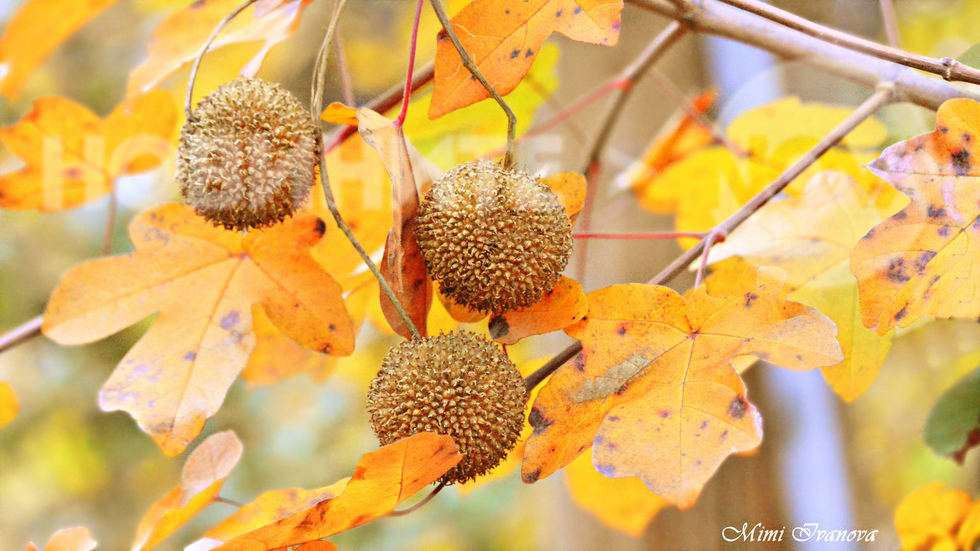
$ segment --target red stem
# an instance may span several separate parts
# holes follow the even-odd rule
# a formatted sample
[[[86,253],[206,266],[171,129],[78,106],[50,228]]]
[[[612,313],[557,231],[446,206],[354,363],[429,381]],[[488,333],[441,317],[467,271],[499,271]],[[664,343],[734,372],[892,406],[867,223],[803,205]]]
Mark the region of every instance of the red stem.
[[[424,0],[417,0],[416,10],[411,39],[408,69],[401,110],[394,123],[395,127],[401,128],[406,117],[412,89],[414,68],[421,13]]]
[[[702,283],[708,262],[709,253],[713,244],[725,241],[725,231],[716,228],[707,234],[708,237],[705,244],[695,282],[694,288],[696,289],[700,287]]]

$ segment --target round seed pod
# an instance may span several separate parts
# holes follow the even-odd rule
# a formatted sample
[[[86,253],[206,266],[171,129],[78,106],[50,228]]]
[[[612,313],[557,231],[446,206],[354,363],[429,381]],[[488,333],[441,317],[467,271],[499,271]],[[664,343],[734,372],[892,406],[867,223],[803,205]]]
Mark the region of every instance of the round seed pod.
[[[479,160],[455,167],[434,183],[421,206],[417,222],[417,236],[420,248],[431,277],[440,282],[442,292],[460,304],[482,312],[498,313],[533,304],[554,287],[571,254],[571,227],[566,211],[552,191],[537,179],[523,172],[503,169],[495,163]]]
[[[368,408],[372,426],[383,446],[421,432],[433,432],[452,436],[463,458],[459,464],[444,475],[441,480],[447,484],[462,483],[485,474],[500,463],[515,443],[523,427],[525,405],[527,398],[524,381],[513,363],[496,345],[473,333],[462,331],[402,343],[392,348],[385,358],[377,378],[372,382],[368,395]]]
[[[202,99],[182,128],[176,159],[176,181],[183,196],[196,212],[216,226],[239,230],[276,224],[292,214],[306,200],[313,185],[319,150],[316,128],[309,114],[295,97],[277,84],[255,79],[239,78],[223,85]]]

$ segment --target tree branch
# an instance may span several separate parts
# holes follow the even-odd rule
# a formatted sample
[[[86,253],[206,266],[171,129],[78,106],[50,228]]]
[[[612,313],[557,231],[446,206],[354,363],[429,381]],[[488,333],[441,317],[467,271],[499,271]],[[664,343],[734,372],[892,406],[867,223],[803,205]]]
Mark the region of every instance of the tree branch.
[[[894,100],[895,92],[893,83],[879,84],[877,91],[847,118],[795,163],[784,171],[780,176],[728,218],[717,226],[693,248],[685,252],[646,284],[653,285],[662,285],[678,275],[697,259],[708,243],[715,240],[719,234],[728,235],[788,185],[852,130],[882,107]],[[582,351],[581,342],[576,342],[555,356],[547,363],[525,379],[526,387],[531,390],[564,364]]]
[[[9,349],[33,337],[41,334],[41,329],[43,321],[43,316],[37,316],[17,327],[0,336],[0,353],[4,352]]]
[[[934,110],[947,100],[959,97],[965,97],[980,101],[980,95],[957,87],[949,83],[933,79],[907,67],[815,38],[793,29],[725,4],[720,0],[699,0],[696,7],[685,12],[671,0],[626,0],[635,6],[684,22],[692,31],[736,40],[771,52],[781,57],[802,62],[812,67],[841,77],[869,88],[875,88],[879,82],[893,82],[895,87],[896,100],[914,103]]]

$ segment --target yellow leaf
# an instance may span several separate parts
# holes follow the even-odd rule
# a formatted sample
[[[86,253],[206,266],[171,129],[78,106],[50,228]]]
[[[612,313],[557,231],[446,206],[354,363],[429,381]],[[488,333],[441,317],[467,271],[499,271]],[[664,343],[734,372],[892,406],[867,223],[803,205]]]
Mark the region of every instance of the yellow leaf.
[[[904,498],[895,511],[895,526],[901,540],[903,551],[911,551],[930,550],[939,540],[952,540],[956,529],[967,515],[973,502],[968,493],[958,490],[943,491],[943,483],[936,482],[916,490]]]
[[[61,344],[81,344],[104,338],[156,312],[161,312],[151,329],[126,355],[100,393],[100,405],[105,411],[128,410],[169,456],[180,453],[219,408],[230,385],[244,366],[255,345],[251,312],[253,304],[261,304],[269,319],[284,333],[310,349],[341,355],[351,354],[354,343],[353,324],[342,302],[340,286],[309,256],[309,250],[325,232],[324,222],[313,216],[297,216],[265,230],[243,234],[216,228],[195,215],[190,207],[170,203],[141,212],[130,225],[130,236],[136,251],[129,255],[99,259],[76,266],[65,275],[49,302],[43,325],[44,333]]]
[[[321,119],[329,123],[335,124],[357,126],[358,124],[357,110],[338,102],[332,102],[320,115]]]
[[[242,444],[232,431],[225,431],[209,437],[189,455],[183,469],[180,485],[154,504],[144,516],[139,525],[133,551],[144,551],[154,547],[212,503],[219,493],[224,482],[242,455]]]
[[[0,428],[9,423],[16,417],[20,407],[19,401],[10,384],[4,381],[0,381]]]

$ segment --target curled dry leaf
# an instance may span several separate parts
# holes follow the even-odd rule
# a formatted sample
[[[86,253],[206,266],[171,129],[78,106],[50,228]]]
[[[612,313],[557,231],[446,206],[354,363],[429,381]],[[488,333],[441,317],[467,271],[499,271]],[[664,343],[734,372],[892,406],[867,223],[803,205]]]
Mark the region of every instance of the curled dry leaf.
[[[912,200],[906,207],[870,230],[857,244],[851,255],[851,269],[859,284],[863,323],[881,335],[895,326],[906,327],[923,316],[975,319],[980,316],[980,301],[976,300],[980,281],[975,265],[980,259],[980,165],[976,161],[980,156],[980,104],[970,100],[956,99],[945,102],[937,112],[937,131],[889,146],[868,168]]]
[[[484,76],[501,96],[514,90],[529,70],[545,41],[552,33],[558,32],[576,41],[613,46],[618,40],[623,0],[475,0],[452,18],[451,23],[463,47]],[[490,97],[486,90],[463,65],[458,52],[443,30],[438,37],[433,94],[428,116],[432,119]]]
[[[153,548],[212,503],[219,493],[223,484],[241,457],[243,449],[241,443],[231,430],[210,435],[188,457],[183,470],[180,484],[165,496],[155,503],[144,516],[139,525],[132,551],[145,551]]]
[[[83,26],[118,0],[30,0],[23,3],[7,23],[0,38],[0,94],[12,100],[18,97],[24,85],[56,48]]]
[[[37,100],[28,114],[12,127],[0,129],[0,142],[28,165],[19,170],[0,176],[0,207],[19,210],[34,209],[53,211],[74,207],[100,198],[110,191],[116,178],[152,170],[172,154],[171,138],[176,128],[177,110],[171,95],[160,89],[128,99],[118,106],[104,121],[85,107],[58,96]]]
[[[842,358],[835,325],[816,309],[778,298],[786,277],[779,268],[760,268],[755,288],[741,296],[710,297],[702,285],[686,300],[669,288],[636,284],[618,285],[588,293],[589,315],[564,331],[583,343],[583,355],[557,371],[538,396],[528,420],[535,429],[524,451],[523,478],[528,484],[553,473],[593,446],[592,461],[601,473],[612,478],[639,476],[652,491],[683,508],[692,505],[700,490],[728,454],[756,448],[761,439],[761,418],[746,398],[744,385],[731,364],[731,358],[749,354],[791,369],[809,369],[838,363]]]
[[[155,312],[161,313],[151,328],[126,355],[100,393],[100,405],[105,411],[123,410],[129,412],[168,455],[177,455],[198,435],[206,419],[218,410],[230,385],[244,367],[255,346],[251,309],[258,303],[276,327],[307,348],[337,355],[351,354],[354,343],[353,325],[342,300],[340,286],[308,254],[326,230],[323,221],[311,215],[298,216],[266,230],[250,232],[247,236],[214,227],[197,217],[189,206],[167,204],[144,211],[129,226],[135,253],[91,261],[72,268],[64,277],[49,302],[41,330],[60,344],[81,344],[101,339],[133,324]]]
[[[302,511],[292,514],[265,526],[237,536],[220,545],[195,547],[195,551],[210,549],[245,551],[266,551],[321,539],[372,521],[386,515],[399,504],[438,479],[462,459],[451,436],[431,433],[420,433],[362,456],[347,485],[337,497],[326,499]],[[208,538],[217,545],[219,540]]]
[[[365,108],[358,109],[359,131],[364,140],[378,152],[392,181],[393,226],[388,236],[380,270],[423,337],[427,336],[427,319],[432,300],[432,285],[415,236],[416,218],[419,208],[419,188],[426,186],[441,175],[441,171],[418,153],[407,141],[401,128],[394,126],[393,121]],[[387,295],[381,293],[380,298],[383,313],[394,331],[407,338],[412,338],[412,333],[398,314]]]
[[[173,13],[160,23],[152,33],[148,58],[130,73],[126,92],[131,96],[154,87],[193,61],[206,40],[221,20],[241,5],[242,0],[198,0]],[[263,47],[242,70],[241,75],[252,77],[257,73],[264,59],[273,46],[291,36],[298,27],[302,13],[312,0],[296,0],[282,1],[262,2],[247,8],[230,23],[211,45],[210,51],[238,42],[263,41]]]

